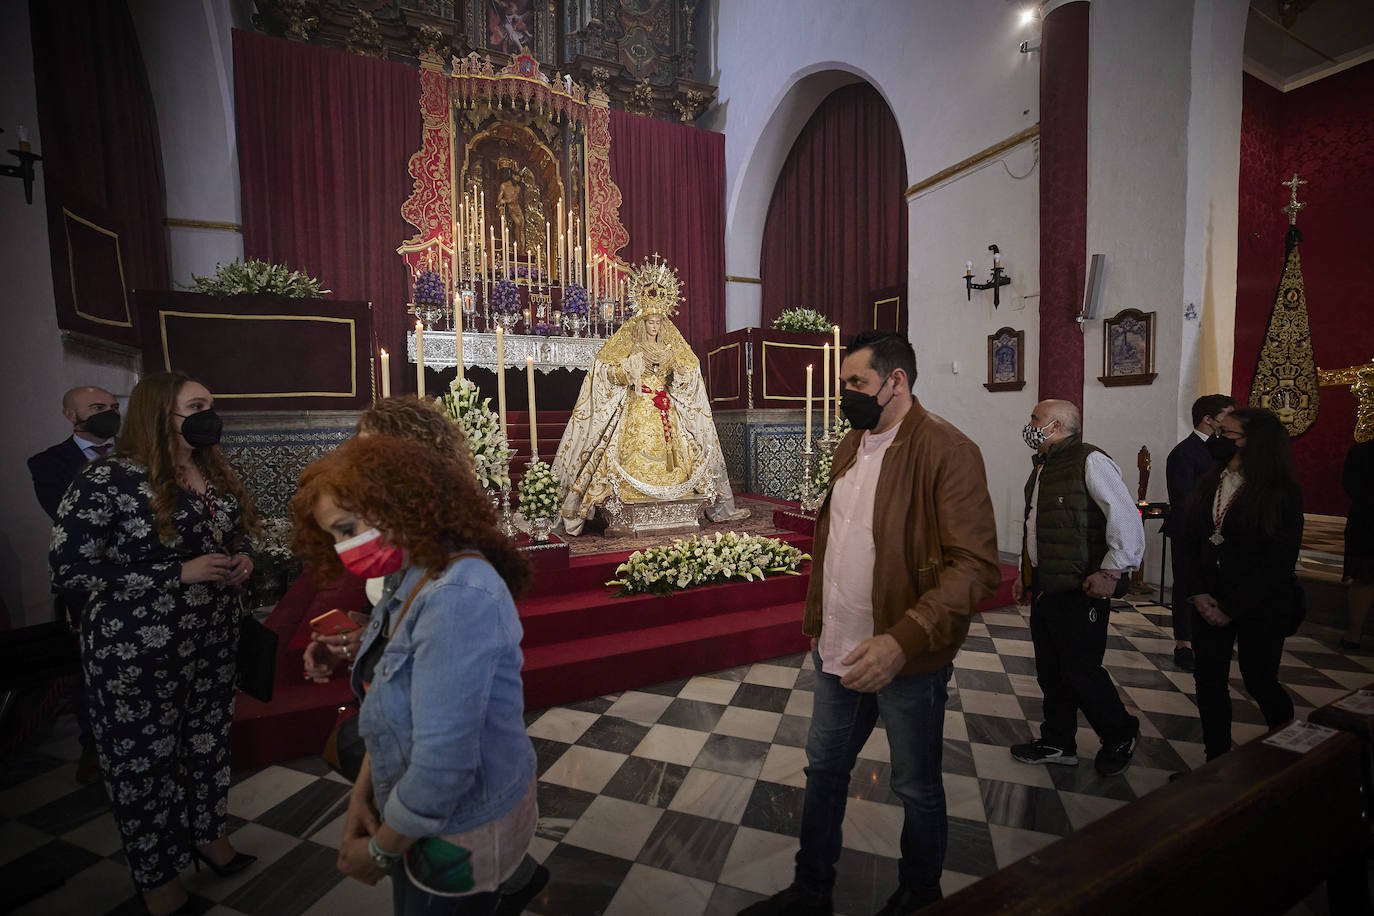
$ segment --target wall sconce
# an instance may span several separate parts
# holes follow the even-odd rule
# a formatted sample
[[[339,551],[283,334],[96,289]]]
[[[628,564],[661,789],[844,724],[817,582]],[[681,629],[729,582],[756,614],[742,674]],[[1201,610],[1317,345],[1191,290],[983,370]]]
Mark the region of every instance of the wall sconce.
[[[965,276],[967,296],[970,302],[972,290],[985,290],[992,289],[994,294],[994,308],[1000,306],[1000,299],[999,288],[1012,282],[1011,278],[1005,274],[1000,262],[1000,252],[997,244],[992,244],[987,247],[993,254],[993,264],[989,281],[985,283],[973,283],[973,261],[966,262],[966,271]]]
[[[18,141],[18,149],[11,149],[7,151],[19,159],[19,165],[0,164],[0,176],[17,177],[23,181],[27,204],[33,204],[33,185],[35,176],[33,163],[42,159],[40,155],[32,153],[25,128],[20,125],[17,129]],[[1,134],[4,128],[0,128]]]

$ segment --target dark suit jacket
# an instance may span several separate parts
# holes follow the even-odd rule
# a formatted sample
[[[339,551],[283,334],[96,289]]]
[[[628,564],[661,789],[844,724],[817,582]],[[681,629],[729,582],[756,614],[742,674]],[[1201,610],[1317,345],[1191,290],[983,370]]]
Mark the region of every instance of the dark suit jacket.
[[[1166,480],[1170,509],[1163,526],[1163,533],[1173,540],[1182,536],[1188,508],[1188,499],[1198,481],[1215,466],[1216,462],[1208,451],[1204,441],[1191,431],[1187,437],[1175,446],[1168,455],[1166,466]]]
[[[37,497],[44,510],[55,522],[57,506],[77,473],[87,462],[85,454],[69,436],[62,442],[29,458],[28,465]]]
[[[1189,556],[1181,585],[1184,595],[1210,594],[1217,600],[1222,612],[1233,619],[1275,618],[1293,613],[1296,606],[1295,573],[1304,527],[1302,492],[1295,483],[1272,498],[1278,502],[1278,522],[1273,535],[1266,535],[1255,523],[1255,514],[1243,510],[1239,501],[1226,516],[1222,526],[1223,544],[1214,546],[1209,539],[1213,531],[1212,513],[1217,481],[1211,474],[1198,485],[1196,498],[1187,515],[1181,546]]]

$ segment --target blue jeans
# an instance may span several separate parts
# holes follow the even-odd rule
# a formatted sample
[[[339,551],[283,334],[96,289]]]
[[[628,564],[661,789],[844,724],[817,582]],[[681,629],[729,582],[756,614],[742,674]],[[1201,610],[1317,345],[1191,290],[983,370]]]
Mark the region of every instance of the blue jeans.
[[[948,826],[942,776],[943,721],[952,664],[930,673],[897,677],[877,694],[856,692],[841,685],[839,677],[822,672],[819,652],[812,651],[816,672],[813,713],[806,749],[808,763],[800,848],[796,858],[796,883],[808,892],[829,894],[836,878],[835,864],[840,856],[847,791],[853,766],[881,712],[890,747],[892,791],[903,801],[905,816],[900,842],[899,876],[903,887],[938,887],[947,845]]]

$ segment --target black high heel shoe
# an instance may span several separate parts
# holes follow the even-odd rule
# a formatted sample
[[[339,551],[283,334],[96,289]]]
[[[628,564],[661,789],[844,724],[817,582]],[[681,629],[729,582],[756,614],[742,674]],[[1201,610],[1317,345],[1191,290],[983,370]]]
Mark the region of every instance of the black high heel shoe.
[[[222,865],[216,864],[196,848],[192,848],[191,855],[195,870],[199,873],[202,862],[206,865],[219,877],[227,877],[238,873],[246,869],[257,860],[256,856],[240,852],[236,852],[232,859]]]

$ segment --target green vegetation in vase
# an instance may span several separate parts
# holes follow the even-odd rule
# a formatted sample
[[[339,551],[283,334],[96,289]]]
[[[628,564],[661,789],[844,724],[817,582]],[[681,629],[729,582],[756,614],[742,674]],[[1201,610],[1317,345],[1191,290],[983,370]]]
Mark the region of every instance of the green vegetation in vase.
[[[321,289],[320,282],[301,271],[255,259],[243,261],[237,259],[229,264],[218,264],[213,278],[192,275],[193,283],[187,289],[221,298],[236,295],[269,295],[287,298],[320,298],[332,290]]]
[[[783,311],[772,323],[773,329],[789,332],[804,333],[831,333],[834,325],[831,320],[813,309],[801,307],[796,307]]]

